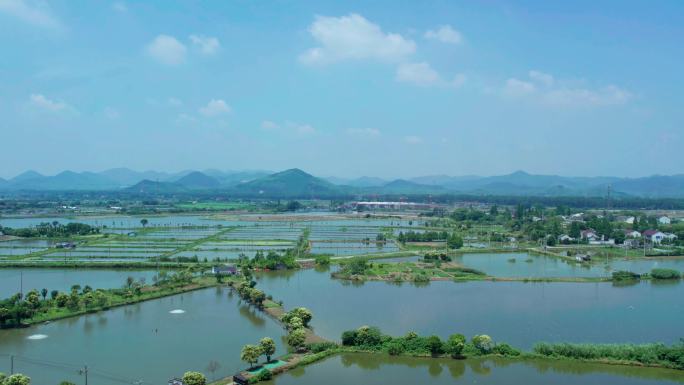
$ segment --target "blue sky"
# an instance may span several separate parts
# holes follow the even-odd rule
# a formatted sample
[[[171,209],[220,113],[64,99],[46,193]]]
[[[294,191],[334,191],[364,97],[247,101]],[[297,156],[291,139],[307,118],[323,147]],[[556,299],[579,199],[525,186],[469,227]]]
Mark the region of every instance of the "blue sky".
[[[0,0],[0,177],[11,177],[30,168],[49,175],[65,169],[98,171],[114,167],[171,171],[212,168],[225,170],[302,168],[317,175],[402,177],[435,174],[502,174],[521,169],[544,174],[633,176],[684,173],[681,151],[684,146],[683,77],[684,5],[681,1],[383,1],[149,1],[71,1]]]

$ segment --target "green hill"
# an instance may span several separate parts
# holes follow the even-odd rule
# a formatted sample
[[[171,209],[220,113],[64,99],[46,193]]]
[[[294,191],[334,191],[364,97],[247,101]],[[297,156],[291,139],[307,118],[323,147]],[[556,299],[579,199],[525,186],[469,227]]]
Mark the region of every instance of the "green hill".
[[[339,195],[344,193],[344,189],[320,178],[315,177],[299,169],[290,169],[234,186],[238,194],[263,196],[272,197],[291,197],[308,198]]]

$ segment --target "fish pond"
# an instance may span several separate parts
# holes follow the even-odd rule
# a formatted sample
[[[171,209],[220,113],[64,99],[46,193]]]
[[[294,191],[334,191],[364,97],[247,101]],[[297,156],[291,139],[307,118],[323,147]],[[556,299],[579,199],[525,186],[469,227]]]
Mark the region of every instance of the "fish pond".
[[[337,385],[358,384],[381,385],[390,384],[397,385],[432,384],[436,385],[457,383],[468,384],[509,385],[513,384],[540,385],[552,384],[557,385],[646,385],[679,384],[684,383],[681,371],[661,369],[614,366],[573,361],[531,360],[511,360],[500,358],[458,360],[402,357],[395,357],[384,355],[358,354],[344,354],[331,357],[321,362],[308,366],[295,369],[277,377],[264,385]]]
[[[684,318],[684,284],[675,282],[662,284],[647,281],[625,286],[614,286],[611,282],[591,283],[538,283],[477,281],[460,283],[441,281],[424,284],[379,282],[357,282],[331,279],[328,271],[304,270],[295,272],[267,272],[257,274],[258,288],[284,302],[286,307],[306,306],[315,314],[312,324],[318,335],[339,341],[342,331],[365,325],[378,326],[387,334],[402,335],[411,330],[423,335],[436,334],[444,338],[453,333],[461,333],[469,337],[478,334],[490,334],[497,342],[506,342],[523,349],[531,349],[535,343],[545,341],[551,342],[640,343],[654,342],[675,343],[684,335],[681,323]]]
[[[23,329],[0,330],[0,372],[10,372],[8,354],[15,355],[14,370],[29,375],[35,384],[57,384],[65,380],[80,384],[85,381],[78,371],[88,364],[89,383],[99,385],[136,384],[166,384],[171,377],[180,377],[185,371],[196,370],[204,372],[209,379],[228,376],[245,367],[240,361],[240,349],[244,344],[255,343],[267,335],[274,339],[278,348],[276,355],[284,353],[281,328],[274,322],[253,309],[243,304],[225,288],[210,288],[122,307],[99,313],[56,321]]]

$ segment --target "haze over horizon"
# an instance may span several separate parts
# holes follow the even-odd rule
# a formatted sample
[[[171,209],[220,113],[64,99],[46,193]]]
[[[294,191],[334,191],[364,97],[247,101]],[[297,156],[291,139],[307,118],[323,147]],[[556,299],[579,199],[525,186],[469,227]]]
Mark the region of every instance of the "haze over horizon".
[[[633,177],[684,173],[680,152],[684,148],[682,50],[684,11],[680,1],[664,1],[647,6],[637,1],[622,1],[554,3],[500,0],[483,3],[432,1],[395,7],[393,2],[199,3],[170,0],[164,3],[0,0],[0,42],[7,53],[0,61],[0,150],[0,177],[7,179],[30,169],[50,176],[64,170],[87,171],[124,167],[136,170],[281,170],[297,167],[317,176],[405,178],[428,175],[504,175],[518,170],[545,175]]]

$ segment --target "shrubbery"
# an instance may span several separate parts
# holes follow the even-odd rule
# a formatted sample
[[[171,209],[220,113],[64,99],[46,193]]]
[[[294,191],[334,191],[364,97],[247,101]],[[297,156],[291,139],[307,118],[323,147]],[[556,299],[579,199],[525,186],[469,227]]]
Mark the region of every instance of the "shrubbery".
[[[662,344],[646,344],[642,345],[628,344],[577,344],[561,343],[555,344],[543,343],[537,344],[534,348],[534,352],[541,355],[555,357],[561,357],[588,360],[604,359],[622,361],[638,362],[647,365],[658,365],[680,369],[684,369],[684,342],[679,342],[681,343],[670,346]]]
[[[628,271],[616,271],[612,273],[612,280],[615,281],[626,281],[637,280],[641,279],[639,274]]]
[[[344,346],[356,347],[363,350],[378,351],[384,351],[391,355],[399,355],[403,354],[440,356],[447,354],[454,358],[461,358],[466,350],[471,355],[490,354],[497,354],[505,356],[517,356],[521,353],[507,344],[495,344],[489,336],[483,335],[473,337],[473,342],[467,343],[464,335],[458,334],[451,335],[447,341],[443,341],[437,336],[421,337],[413,332],[409,332],[403,337],[392,337],[384,334],[376,327],[364,326],[358,329],[346,331],[342,333],[342,342]]]
[[[656,268],[652,270],[650,274],[653,279],[680,279],[682,276],[680,272],[679,271],[672,269]]]

